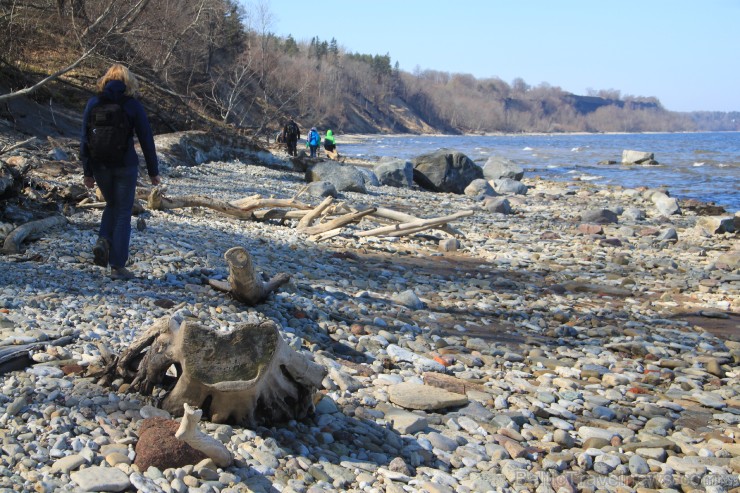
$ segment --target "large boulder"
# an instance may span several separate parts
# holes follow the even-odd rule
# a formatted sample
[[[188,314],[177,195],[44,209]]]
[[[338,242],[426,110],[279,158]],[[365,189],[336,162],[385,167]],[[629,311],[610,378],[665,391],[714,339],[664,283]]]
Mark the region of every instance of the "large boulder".
[[[305,176],[306,182],[324,181],[331,182],[338,192],[348,191],[366,193],[365,178],[363,174],[355,167],[347,165],[343,165],[334,161],[323,161],[314,164],[307,169]]]
[[[483,178],[482,169],[463,153],[447,149],[439,149],[437,151],[419,156],[412,160],[414,168],[414,181],[421,187],[429,191],[463,194],[465,189],[473,180]]]
[[[381,184],[394,187],[403,188],[411,188],[413,184],[413,164],[409,161],[398,159],[394,159],[389,161],[382,161],[374,167],[374,172]]]
[[[658,164],[658,162],[654,160],[654,153],[646,152],[642,151],[628,150],[623,150],[622,157],[622,164]]]
[[[496,180],[504,178],[508,178],[519,181],[523,180],[524,171],[522,167],[515,163],[507,159],[500,157],[492,156],[487,161],[483,167],[483,171],[484,177],[488,180]]]

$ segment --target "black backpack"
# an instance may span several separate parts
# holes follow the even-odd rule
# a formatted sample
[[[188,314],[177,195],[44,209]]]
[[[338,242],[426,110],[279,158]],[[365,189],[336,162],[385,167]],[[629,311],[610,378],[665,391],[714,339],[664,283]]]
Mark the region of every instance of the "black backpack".
[[[133,126],[121,103],[117,103],[106,100],[102,100],[91,109],[87,124],[87,130],[88,152],[91,159],[97,164],[102,164],[115,167],[123,166],[129,141],[132,135]]]
[[[297,125],[291,122],[287,124],[287,137],[297,137],[299,133]]]

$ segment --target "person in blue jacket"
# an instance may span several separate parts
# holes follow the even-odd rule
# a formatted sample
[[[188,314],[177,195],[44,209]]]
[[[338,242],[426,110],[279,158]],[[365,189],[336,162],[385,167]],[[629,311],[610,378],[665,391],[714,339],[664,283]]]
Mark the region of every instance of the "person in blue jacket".
[[[306,147],[310,149],[310,157],[317,157],[317,151],[321,141],[321,139],[316,127],[312,127],[307,136],[306,141]]]
[[[131,232],[131,222],[139,165],[139,160],[134,147],[133,133],[137,135],[145,160],[150,182],[156,187],[160,182],[158,163],[152,131],[144,108],[135,97],[138,91],[138,84],[133,74],[123,65],[113,64],[97,84],[98,93],[89,100],[84,111],[81,136],[80,155],[83,167],[83,183],[88,188],[93,188],[97,183],[106,202],[102,215],[98,240],[93,248],[94,264],[104,267],[111,266],[111,279],[130,279],[136,276],[125,267],[129,257],[129,248]],[[88,142],[88,122],[92,109],[103,102],[112,102],[120,104],[133,128],[133,132],[129,132],[128,141],[121,163],[101,162],[91,157]]]

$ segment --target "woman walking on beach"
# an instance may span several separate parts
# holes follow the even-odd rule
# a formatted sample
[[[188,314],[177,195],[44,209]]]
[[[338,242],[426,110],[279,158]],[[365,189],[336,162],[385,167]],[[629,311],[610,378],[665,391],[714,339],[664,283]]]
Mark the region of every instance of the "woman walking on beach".
[[[101,221],[98,240],[93,248],[94,264],[104,267],[111,266],[111,279],[130,279],[136,276],[125,267],[128,260],[131,231],[131,221],[139,164],[138,157],[135,151],[133,136],[135,131],[144,155],[150,181],[155,186],[161,182],[152,131],[143,106],[135,97],[138,91],[137,81],[131,72],[122,65],[114,63],[97,83],[98,94],[89,100],[84,111],[82,127],[80,153],[83,166],[83,183],[88,189],[98,185],[106,202]]]

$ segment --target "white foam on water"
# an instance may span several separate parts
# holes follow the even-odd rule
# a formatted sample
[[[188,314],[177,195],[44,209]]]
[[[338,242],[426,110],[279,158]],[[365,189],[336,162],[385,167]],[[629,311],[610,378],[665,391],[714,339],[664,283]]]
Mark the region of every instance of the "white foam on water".
[[[695,167],[700,167],[705,165],[705,163],[703,162],[694,162],[693,165]]]
[[[530,147],[526,147],[522,149],[525,151],[531,151],[534,149]]]

